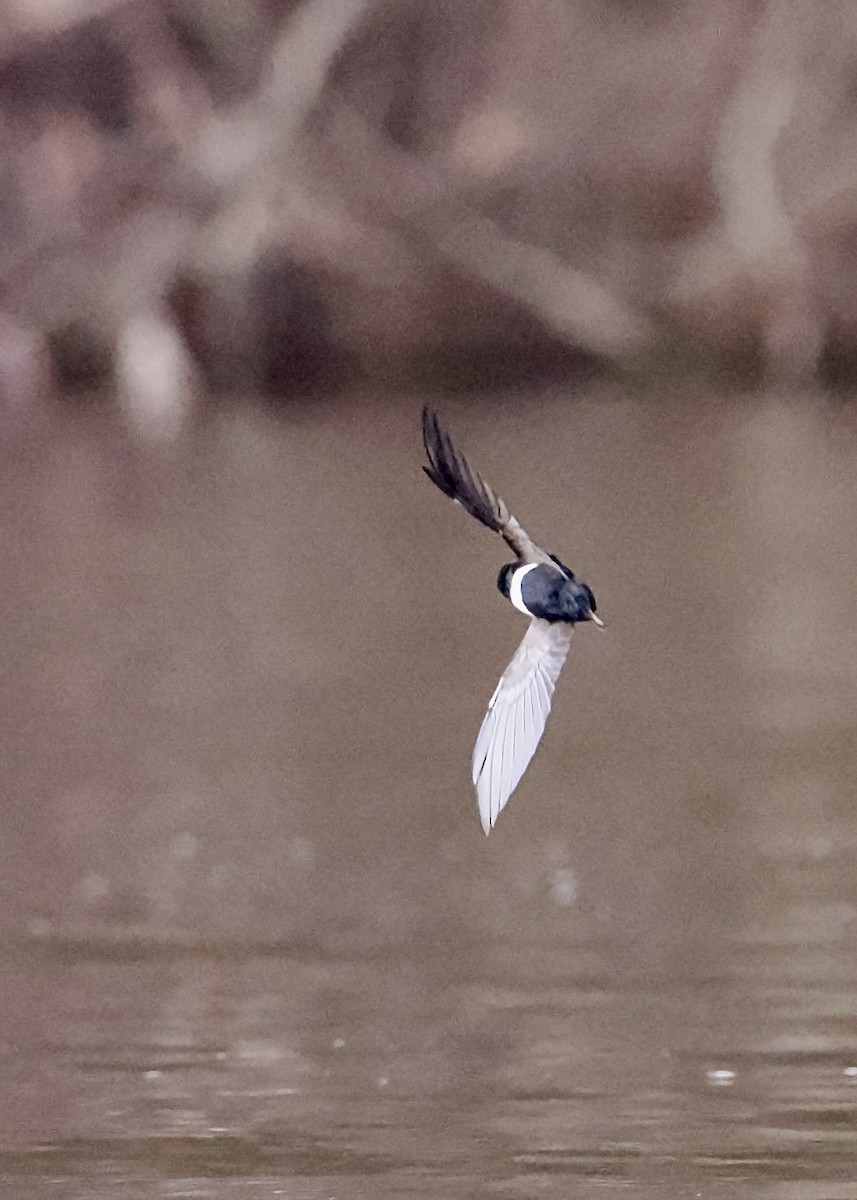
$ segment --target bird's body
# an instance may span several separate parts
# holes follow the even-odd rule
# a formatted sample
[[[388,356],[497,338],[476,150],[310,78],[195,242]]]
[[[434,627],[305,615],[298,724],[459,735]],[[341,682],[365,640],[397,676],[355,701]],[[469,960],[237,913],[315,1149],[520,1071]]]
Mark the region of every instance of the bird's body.
[[[498,588],[520,612],[550,622],[575,622],[590,619],[593,602],[592,594],[586,585],[579,583],[569,569],[558,563],[552,564],[537,563],[508,564],[502,568],[498,581]]]
[[[489,832],[518,784],[539,743],[549,715],[554,687],[569,651],[574,624],[590,620],[600,625],[593,593],[569,568],[535,544],[499,497],[461,455],[435,414],[426,408],[423,413],[423,438],[430,465],[423,468],[432,482],[487,527],[499,534],[516,554],[516,561],[502,567],[496,585],[517,609],[532,619],[518,650],[500,680],[490,702],[474,747],[472,767],[484,832]]]

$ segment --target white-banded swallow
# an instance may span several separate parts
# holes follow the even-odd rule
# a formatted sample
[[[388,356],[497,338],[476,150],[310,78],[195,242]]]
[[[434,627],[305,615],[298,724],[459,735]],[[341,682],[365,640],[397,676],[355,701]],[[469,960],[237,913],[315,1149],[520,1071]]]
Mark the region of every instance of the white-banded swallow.
[[[520,781],[540,742],[550,711],[555,684],[567,657],[575,624],[586,620],[604,626],[596,611],[596,600],[590,588],[556,557],[543,551],[528,535],[505,504],[455,446],[449,434],[433,411],[423,410],[423,440],[430,465],[423,468],[433,483],[485,526],[500,535],[516,555],[516,561],[502,566],[496,583],[500,591],[520,611],[531,618],[529,628],[493,694],[475,744],[472,762],[472,773],[484,832],[488,834]]]

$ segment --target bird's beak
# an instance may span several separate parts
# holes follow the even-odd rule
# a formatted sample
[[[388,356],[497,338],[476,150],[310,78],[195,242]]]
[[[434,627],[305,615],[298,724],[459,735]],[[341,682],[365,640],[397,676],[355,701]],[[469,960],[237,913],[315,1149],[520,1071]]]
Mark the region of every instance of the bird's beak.
[[[601,618],[594,613],[590,613],[590,620],[596,624],[600,628],[605,628],[605,624]]]

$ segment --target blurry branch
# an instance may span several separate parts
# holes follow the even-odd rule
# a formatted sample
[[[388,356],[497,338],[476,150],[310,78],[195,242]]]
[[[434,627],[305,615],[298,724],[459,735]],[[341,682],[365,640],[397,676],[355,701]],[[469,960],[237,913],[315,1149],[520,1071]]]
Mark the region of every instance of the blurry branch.
[[[116,352],[116,376],[134,422],[169,430],[177,416],[164,397],[181,397],[192,374],[165,300],[180,268],[208,263],[216,270],[243,272],[258,255],[270,230],[270,203],[279,179],[301,175],[293,166],[293,146],[322,93],[334,59],[374,0],[304,0],[279,32],[270,52],[265,81],[250,100],[221,117],[192,72],[183,76],[181,60],[170,59],[171,35],[160,9],[124,5],[109,26],[108,36],[128,46],[137,85],[146,101],[132,130],[109,141],[71,109],[38,126],[43,143],[15,142],[19,174],[26,178],[28,220],[21,237],[0,239],[0,296],[4,311],[20,314],[43,330],[80,322],[111,339]],[[112,0],[85,0],[81,3],[34,3],[30,17],[55,24],[96,16],[112,7]],[[48,205],[55,171],[68,189],[62,204]],[[80,160],[79,176],[65,167]],[[159,370],[146,370],[146,362],[157,360]]]
[[[783,200],[782,184],[778,178],[776,152],[780,138],[789,129],[799,85],[803,24],[796,6],[768,0],[750,43],[745,67],[733,90],[720,123],[712,165],[712,176],[720,207],[720,218],[685,260],[675,295],[681,301],[692,303],[706,292],[726,307],[742,292],[752,306],[743,318],[761,333],[768,366],[786,366],[802,371],[812,371],[821,341],[817,316],[811,309],[808,254]]]
[[[348,162],[336,174],[343,187],[351,189],[353,200],[371,205],[379,222],[391,224],[406,235],[416,234],[442,257],[528,309],[559,338],[590,353],[617,361],[641,355],[652,349],[657,335],[649,320],[591,276],[568,265],[555,253],[511,236],[460,198],[455,187],[441,170],[399,148],[374,131],[355,111],[340,108],[334,119],[333,138]]]
[[[214,223],[206,229],[196,252],[196,265],[219,272],[244,270],[269,238],[274,195],[281,180],[289,180],[285,187],[301,190],[297,180],[303,170],[294,161],[294,149],[303,128],[325,87],[331,63],[375,0],[307,0],[280,34],[272,53],[268,81],[257,96],[222,120],[213,114],[193,162],[208,183],[232,194]]]
[[[334,58],[373,3],[373,0],[306,0],[275,46],[272,57],[270,85],[263,91],[261,102],[277,127],[279,143],[288,145],[293,142],[319,98],[324,87]]]
[[[124,0],[5,0],[2,24],[4,34],[46,32],[55,33],[80,24],[94,17],[103,15],[120,4]]]
[[[254,99],[223,120],[210,112],[201,147],[191,158],[207,186],[226,193],[220,213],[196,240],[195,266],[208,266],[216,273],[243,273],[258,255],[270,232],[272,185],[282,174],[289,176],[294,147],[306,121],[321,96],[334,58],[374,0],[306,0],[277,39],[268,69],[268,81]],[[118,376],[127,412],[139,432],[160,437],[174,436],[184,415],[175,398],[186,394],[191,368],[172,323],[164,319],[162,311],[152,310],[137,315],[126,323],[119,344]],[[158,373],[145,368],[153,358],[163,365]]]
[[[217,207],[227,236],[217,238],[218,221],[205,230],[202,242],[211,261],[221,254],[240,268],[254,255],[268,231],[267,201],[278,178],[289,173],[287,164],[302,127],[322,93],[332,61],[374,0],[306,0],[279,35],[269,65],[268,81],[252,99],[223,117],[203,103],[195,116],[188,112],[173,131],[176,140],[172,150],[131,137],[114,141],[97,174],[97,186],[90,187],[86,208],[72,221],[47,230],[34,221],[26,237],[0,242],[0,286],[7,284],[14,292],[32,271],[41,272],[56,254],[67,256],[77,246],[88,255],[87,242],[113,229],[121,239],[127,199],[135,190],[172,209],[185,210],[189,220],[196,209]],[[103,154],[93,137],[93,156]],[[34,153],[35,162],[42,163],[47,156]]]
[[[783,202],[775,158],[778,140],[789,126],[797,93],[801,26],[793,7],[776,0],[768,0],[749,47],[745,70],[735,86],[721,122],[711,171],[720,204],[724,229],[739,258],[747,263],[784,255],[793,260],[803,257],[794,228]]]
[[[276,242],[294,259],[356,279],[360,287],[396,289],[421,275],[427,251],[524,306],[559,338],[582,350],[617,361],[646,353],[657,339],[649,321],[595,278],[570,266],[558,254],[515,237],[468,201],[460,174],[443,159],[429,160],[404,151],[353,110],[330,104],[320,136],[302,138],[309,118],[323,96],[333,62],[378,0],[302,0],[276,33],[262,84],[248,99],[221,113],[194,80],[168,59],[170,33],[144,8],[140,35],[132,10],[117,26],[128,45],[141,45],[139,57],[131,54],[149,100],[146,127],[111,143],[108,154],[86,124],[64,133],[59,148],[92,146],[93,166],[68,205],[72,220],[32,224],[27,236],[0,244],[0,275],[8,307],[48,326],[77,318],[89,319],[119,338],[119,374],[141,392],[139,365],[156,345],[166,362],[177,357],[167,343],[166,293],[179,268],[199,277],[241,280]],[[112,0],[83,0],[84,9],[43,0],[44,13],[98,12]],[[161,73],[176,84],[172,89],[157,84]],[[160,385],[150,404],[160,406]],[[40,153],[36,164],[52,161]]]
[[[288,154],[321,95],[332,63],[355,27],[372,5],[373,0],[306,0],[280,34],[272,52],[268,80],[257,96],[224,119],[212,118],[196,154],[197,166],[209,181],[228,187],[238,185],[246,192],[247,174],[271,171],[271,157],[281,158]]]
[[[424,224],[437,249],[451,261],[525,306],[561,339],[588,352],[613,360],[622,360],[641,355],[653,347],[655,336],[654,329],[644,317],[622,301],[590,275],[571,267],[554,253],[511,237],[492,221],[474,214],[448,223],[440,223],[436,217]]]

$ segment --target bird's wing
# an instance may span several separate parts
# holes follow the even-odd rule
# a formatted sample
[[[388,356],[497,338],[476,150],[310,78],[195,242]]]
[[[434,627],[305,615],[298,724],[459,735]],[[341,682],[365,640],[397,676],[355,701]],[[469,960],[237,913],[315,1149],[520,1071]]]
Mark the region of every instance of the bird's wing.
[[[552,623],[534,618],[514,656],[499,682],[487,710],[473,751],[472,776],[477,792],[481,822],[487,835],[496,823],[499,814],[516,788],[539,744],[551,709],[551,702],[556,682],[570,649],[572,625],[563,623]]]
[[[423,468],[428,477],[448,496],[459,503],[475,518],[502,537],[520,559],[529,562],[551,562],[550,557],[536,545],[510,512],[506,505],[455,446],[448,432],[432,410],[426,407],[423,411],[423,439],[430,465]]]

